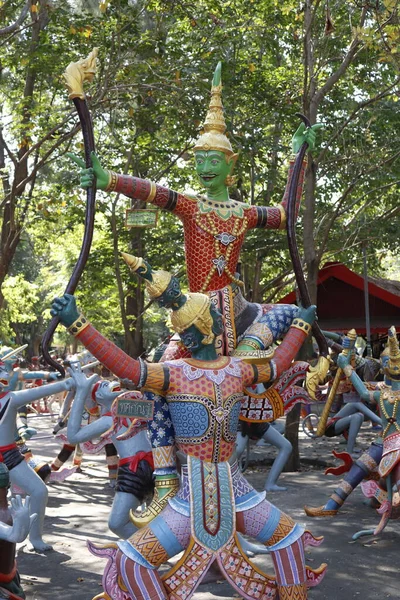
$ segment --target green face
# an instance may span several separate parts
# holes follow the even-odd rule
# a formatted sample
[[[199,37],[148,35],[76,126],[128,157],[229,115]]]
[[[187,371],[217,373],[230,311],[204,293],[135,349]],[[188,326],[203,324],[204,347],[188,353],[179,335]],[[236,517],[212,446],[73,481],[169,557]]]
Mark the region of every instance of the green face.
[[[227,187],[225,183],[226,177],[230,174],[232,167],[232,161],[227,162],[224,152],[212,150],[210,151],[199,151],[195,153],[196,170],[201,182],[206,189],[211,192],[216,193]]]

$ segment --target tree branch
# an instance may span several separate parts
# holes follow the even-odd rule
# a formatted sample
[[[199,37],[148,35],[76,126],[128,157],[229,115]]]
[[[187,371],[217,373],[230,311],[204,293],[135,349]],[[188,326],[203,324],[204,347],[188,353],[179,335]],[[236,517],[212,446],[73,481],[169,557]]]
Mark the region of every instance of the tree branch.
[[[14,23],[1,29],[0,30],[0,37],[13,33],[23,22],[25,19],[29,11],[30,4],[31,4],[30,0],[26,0],[26,2],[19,16]]]
[[[330,92],[336,83],[345,73],[362,45],[362,41],[356,36],[353,40],[347,53],[338,69],[330,76],[322,87],[316,91],[312,101],[317,107],[329,91]],[[364,6],[362,12],[360,19],[360,28],[364,25],[367,15],[367,7]]]
[[[355,109],[335,132],[327,142],[326,144],[315,161],[316,165],[317,165],[322,161],[326,154],[328,150],[350,122],[352,122],[360,111],[366,107],[386,97],[393,88],[400,83],[400,77],[398,77],[393,84],[389,86],[384,90],[373,97],[369,99],[359,103]]]
[[[317,254],[320,261],[328,241],[330,231],[335,221],[338,217],[341,211],[341,208],[347,198],[354,189],[361,179],[370,173],[375,171],[381,167],[393,161],[400,155],[400,150],[390,157],[380,162],[379,164],[375,164],[365,170],[360,171],[353,179],[337,202],[336,207],[326,226],[324,235]]]
[[[44,155],[41,160],[37,163],[26,178],[17,185],[14,188],[3,200],[0,204],[0,209],[15,196],[22,192],[26,185],[35,177],[37,172],[47,163],[47,160],[56,149],[67,140],[74,136],[80,129],[80,124],[76,124],[74,128],[69,132],[63,136],[58,139]]]
[[[17,164],[17,159],[16,157],[9,148],[3,136],[2,129],[0,126],[0,143],[4,148],[6,150],[7,154],[14,165],[15,167]]]

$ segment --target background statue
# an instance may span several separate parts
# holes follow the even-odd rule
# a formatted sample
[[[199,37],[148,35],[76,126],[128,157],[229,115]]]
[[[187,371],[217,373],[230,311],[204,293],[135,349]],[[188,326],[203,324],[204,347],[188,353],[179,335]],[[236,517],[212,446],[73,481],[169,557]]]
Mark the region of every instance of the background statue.
[[[13,594],[12,598],[18,600],[26,597],[20,585],[20,578],[16,566],[15,556],[16,544],[24,541],[29,532],[30,528],[37,516],[38,515],[30,513],[30,498],[28,495],[23,503],[20,496],[11,499],[11,510],[9,510],[7,500],[7,493],[10,483],[9,472],[0,455],[0,597],[3,597],[1,592]]]
[[[121,393],[118,382],[97,381],[98,375],[90,377],[92,385],[89,389],[101,411],[99,418],[91,423],[81,427],[82,417],[85,407],[87,390],[78,390],[75,396],[68,422],[67,435],[70,442],[74,444],[83,442],[101,437],[106,437],[111,439],[118,451],[119,461],[115,495],[108,522],[109,527],[118,537],[126,539],[132,535],[137,529],[130,521],[129,512],[139,506],[153,491],[153,469],[151,447],[147,434],[147,423],[138,421],[132,423],[127,419],[118,419],[113,402]],[[117,386],[118,390],[114,391]]]
[[[42,540],[44,518],[48,495],[47,487],[43,481],[25,461],[23,456],[20,452],[15,441],[15,427],[18,408],[26,404],[60,391],[71,389],[73,383],[71,379],[61,381],[34,388],[17,391],[1,392],[0,397],[0,453],[3,457],[3,461],[9,470],[11,483],[16,485],[31,496],[30,508],[32,512],[37,514],[37,518],[31,527],[29,539],[34,549],[38,551],[47,551],[53,548]]]

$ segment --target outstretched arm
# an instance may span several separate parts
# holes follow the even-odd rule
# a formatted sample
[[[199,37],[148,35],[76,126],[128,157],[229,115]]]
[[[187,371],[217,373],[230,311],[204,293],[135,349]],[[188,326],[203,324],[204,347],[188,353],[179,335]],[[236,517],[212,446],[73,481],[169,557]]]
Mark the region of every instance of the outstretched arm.
[[[77,309],[74,296],[67,294],[60,298],[56,298],[52,304],[51,314],[60,318],[61,322],[101,363],[120,379],[127,379],[140,388],[145,387],[155,391],[165,391],[168,379],[167,368],[164,364],[149,364],[142,360],[133,359],[113,343],[103,337]]]
[[[58,433],[62,428],[64,428],[67,422],[68,413],[69,413],[74,396],[75,392],[74,390],[69,390],[64,399],[61,408],[59,412],[57,424],[54,426],[53,433],[54,435]]]
[[[73,383],[71,379],[67,379],[62,381],[38,387],[23,390],[14,392],[11,392],[11,404],[16,408],[21,407],[28,403],[33,402],[44,397],[63,391],[72,389]]]
[[[27,381],[39,379],[50,381],[56,380],[60,377],[59,373],[46,371],[22,371],[21,375],[23,380],[27,380]]]
[[[69,158],[82,168],[80,182],[82,188],[90,188],[95,179],[98,188],[105,191],[110,192],[114,191],[125,195],[130,198],[150,203],[162,209],[172,212],[178,216],[187,216],[193,212],[195,208],[195,203],[184,196],[174,191],[147,180],[123,174],[123,176],[114,172],[103,169],[98,158],[94,152],[91,153],[92,164],[92,168],[86,168],[85,164],[80,158],[73,154],[68,153]]]
[[[368,401],[370,398],[370,393],[364,383],[350,364],[351,354],[347,355],[342,353],[338,355],[337,364],[339,368],[343,369],[344,374],[348,377],[351,382],[359,395],[363,400]]]

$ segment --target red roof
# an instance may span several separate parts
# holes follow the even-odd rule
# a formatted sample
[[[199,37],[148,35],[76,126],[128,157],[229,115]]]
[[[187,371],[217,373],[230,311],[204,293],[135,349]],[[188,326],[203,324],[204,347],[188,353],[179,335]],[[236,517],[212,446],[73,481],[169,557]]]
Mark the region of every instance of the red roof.
[[[351,270],[342,263],[333,262],[325,264],[319,272],[318,279],[317,306],[318,322],[323,330],[346,331],[351,328],[355,328],[359,334],[366,334],[364,296],[364,278]],[[400,282],[368,277],[368,285],[371,327],[371,333],[378,333],[385,334],[390,326],[395,325],[399,330],[400,326]],[[294,290],[278,302],[282,303],[296,304],[296,295]]]

